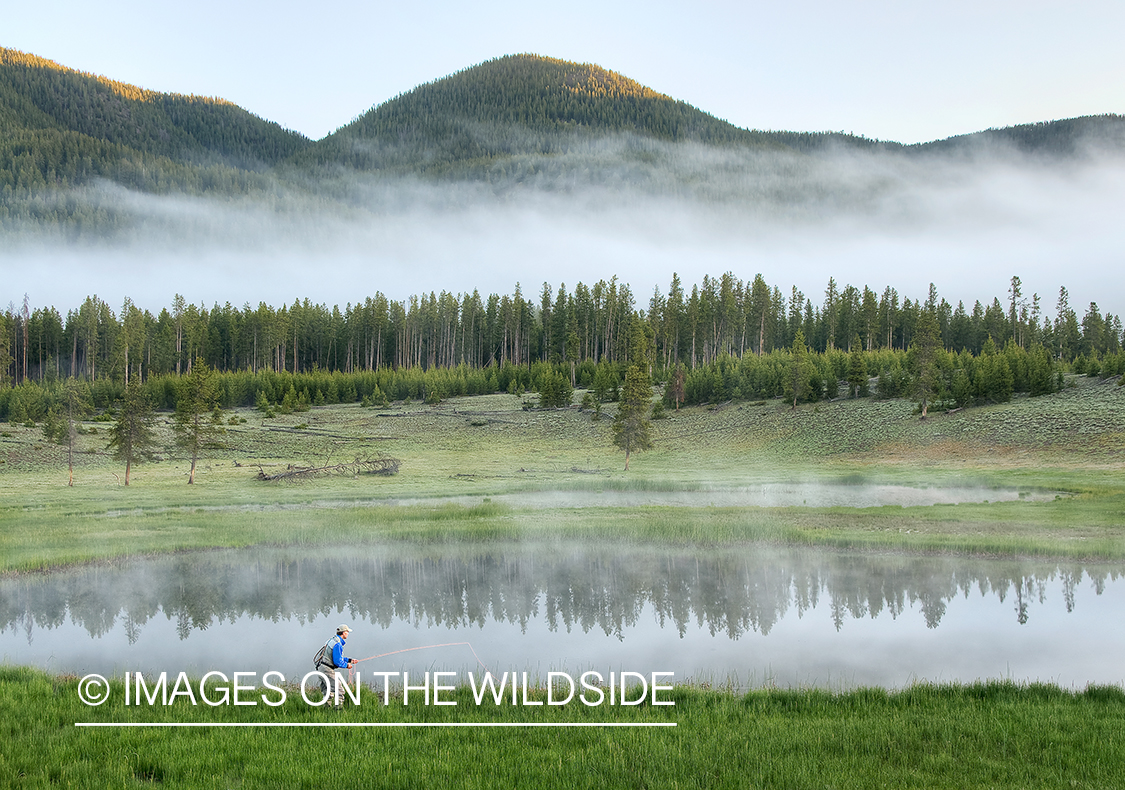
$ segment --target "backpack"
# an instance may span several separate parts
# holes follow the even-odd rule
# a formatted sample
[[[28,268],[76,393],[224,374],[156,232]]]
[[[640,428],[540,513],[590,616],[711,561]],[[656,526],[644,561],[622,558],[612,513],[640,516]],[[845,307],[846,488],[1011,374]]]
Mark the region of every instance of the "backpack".
[[[330,650],[329,646],[332,641],[331,637],[318,651],[314,656],[313,661],[314,667],[318,669],[322,663],[331,663],[330,658]]]

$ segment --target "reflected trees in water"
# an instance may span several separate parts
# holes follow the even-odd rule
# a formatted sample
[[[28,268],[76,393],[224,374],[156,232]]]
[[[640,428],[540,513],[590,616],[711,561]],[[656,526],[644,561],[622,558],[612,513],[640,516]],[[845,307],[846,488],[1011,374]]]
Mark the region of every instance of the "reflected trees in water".
[[[514,544],[475,549],[399,545],[326,550],[317,553],[279,550],[212,552],[88,567],[57,573],[21,576],[0,583],[0,629],[24,629],[30,643],[36,629],[55,629],[70,620],[98,638],[122,620],[130,643],[134,643],[149,620],[160,615],[174,620],[181,640],[216,623],[245,617],[302,623],[342,609],[355,619],[388,626],[397,621],[457,628],[482,627],[491,620],[518,625],[524,631],[540,617],[552,631],[600,630],[619,639],[651,611],[662,628],[673,627],[684,638],[690,625],[735,639],[753,631],[766,636],[792,608],[802,618],[825,602],[833,625],[839,632],[852,619],[921,615],[928,628],[938,628],[955,596],[996,596],[1001,603],[1013,596],[1016,621],[1027,624],[1033,603],[1046,604],[1047,581],[1060,580],[1064,610],[1074,612],[1084,578],[1097,595],[1121,570],[1112,567],[1019,560],[979,560],[955,557],[870,554],[756,546],[691,552],[638,547],[534,545]]]

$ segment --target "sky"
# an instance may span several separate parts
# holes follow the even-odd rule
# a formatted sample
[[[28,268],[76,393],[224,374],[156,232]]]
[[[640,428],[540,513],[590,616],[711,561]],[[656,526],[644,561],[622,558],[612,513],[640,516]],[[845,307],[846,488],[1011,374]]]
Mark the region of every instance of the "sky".
[[[524,52],[599,64],[744,128],[844,132],[909,143],[1002,126],[1092,114],[1125,113],[1125,2],[951,1],[938,5],[895,1],[671,2],[532,4],[496,0],[468,3],[339,2],[326,6],[280,0],[268,4],[199,0],[190,6],[122,0],[40,0],[3,9],[0,45],[54,60],[62,65],[159,91],[222,97],[281,125],[318,139],[393,96],[491,58]],[[187,200],[120,195],[137,212],[164,222],[171,215],[197,230],[191,244],[156,237],[122,250],[0,248],[4,305],[29,293],[32,304],[70,308],[94,292],[116,307],[125,296],[156,311],[178,292],[197,303],[291,303],[295,297],[344,306],[381,291],[400,301],[423,291],[510,293],[518,280],[526,294],[536,296],[543,282],[593,282],[616,274],[631,284],[642,308],[655,285],[665,291],[674,271],[689,285],[730,270],[746,281],[759,272],[787,295],[792,284],[819,303],[829,277],[858,286],[893,286],[910,298],[924,297],[929,281],[951,302],[1005,298],[1010,276],[1017,273],[1049,310],[1065,284],[1077,309],[1097,299],[1103,310],[1125,311],[1125,280],[1105,275],[1118,269],[1125,238],[1113,208],[1125,204],[1125,169],[1120,162],[1087,162],[1073,172],[1019,171],[999,162],[942,173],[880,172],[855,161],[831,163],[818,177],[849,193],[868,181],[881,197],[863,216],[807,216],[795,224],[725,222],[694,205],[616,205],[599,196],[584,203],[501,206],[484,202],[464,210],[406,210],[360,226],[306,212],[280,228],[272,217]]]
[[[190,5],[122,0],[40,0],[35,3],[7,3],[0,24],[0,46],[27,51],[71,67],[160,91],[218,96],[315,139],[324,136],[375,105],[419,85],[495,57],[526,52],[604,66],[746,129],[843,131],[910,144],[993,127],[1125,110],[1125,50],[1119,38],[1125,27],[1125,5],[1118,1],[948,0],[940,4],[881,0],[841,3],[836,0],[608,3],[573,0],[563,5],[496,0],[406,3],[340,1],[327,6],[283,0],[266,4],[232,0],[198,0]]]

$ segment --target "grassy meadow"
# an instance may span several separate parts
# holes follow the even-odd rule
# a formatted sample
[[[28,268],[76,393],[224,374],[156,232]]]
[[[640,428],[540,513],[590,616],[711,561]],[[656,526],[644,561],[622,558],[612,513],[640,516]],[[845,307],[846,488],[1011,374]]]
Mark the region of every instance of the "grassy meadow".
[[[452,399],[436,405],[397,403],[384,409],[342,404],[268,419],[252,409],[228,412],[225,444],[200,462],[195,485],[186,485],[189,464],[172,442],[170,414],[159,414],[160,461],[134,466],[131,485],[123,486],[124,465],[105,452],[107,422],[86,422],[78,439],[73,487],[67,487],[67,448],[44,442],[39,428],[5,425],[0,439],[0,572],[30,570],[131,554],[219,546],[383,540],[471,540],[554,535],[691,544],[762,541],[934,551],[1125,558],[1125,390],[1109,380],[1078,378],[1075,386],[1057,394],[918,419],[910,401],[843,400],[791,409],[779,401],[733,403],[672,411],[652,424],[653,449],[634,456],[628,473],[611,439],[612,403],[601,412],[525,409],[534,396],[495,395]],[[749,507],[739,492],[762,483],[856,483],[945,488],[996,488],[1018,493],[1015,501],[991,501],[916,507],[819,507],[816,499],[785,507]],[[330,475],[302,482],[273,483],[256,480],[259,470],[272,474],[294,465],[317,466],[382,455],[402,459],[398,475]],[[630,494],[627,506],[605,494]]]
[[[124,466],[105,452],[107,422],[86,421],[78,441],[73,487],[67,486],[67,448],[45,443],[40,428],[0,425],[0,574],[12,575],[131,555],[213,547],[406,541],[419,544],[559,537],[705,547],[755,542],[798,543],[884,550],[1125,560],[1125,387],[1081,376],[1059,394],[917,419],[912,402],[843,399],[791,410],[779,401],[733,403],[671,411],[652,424],[653,450],[632,456],[629,472],[611,440],[612,404],[601,411],[526,409],[535,396],[496,395],[373,408],[342,404],[268,419],[252,409],[228,412],[225,444],[199,463],[195,485],[186,485],[189,462],[172,446],[169,414],[158,415],[161,460],[134,467],[131,486],[122,486]],[[470,705],[448,708],[371,704],[338,712],[308,708],[297,698],[278,708],[122,707],[117,694],[108,705],[89,709],[78,700],[77,679],[0,665],[0,785],[19,787],[305,787],[339,774],[358,785],[500,787],[1121,787],[1125,758],[1125,692],[1115,687],[1075,691],[1007,683],[835,691],[764,688],[745,694],[714,688],[676,687],[674,707],[529,709]],[[1004,502],[986,491],[973,503],[918,506],[824,507],[815,499],[778,507],[749,507],[743,494],[760,484],[793,482],[1003,490],[1013,497]],[[451,721],[461,722],[676,722],[676,728],[461,729],[165,728],[91,729],[73,725],[92,721],[350,723]],[[259,481],[256,474],[382,455],[402,460],[396,476],[327,476],[290,484]]]

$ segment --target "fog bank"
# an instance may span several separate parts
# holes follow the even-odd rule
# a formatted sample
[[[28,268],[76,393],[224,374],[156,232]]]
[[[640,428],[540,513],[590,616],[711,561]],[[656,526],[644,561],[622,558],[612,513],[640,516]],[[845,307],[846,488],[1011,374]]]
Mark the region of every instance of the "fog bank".
[[[29,294],[33,306],[54,305],[65,312],[93,293],[115,306],[127,295],[141,307],[159,311],[178,292],[194,303],[290,303],[296,298],[344,306],[381,291],[394,300],[429,291],[511,293],[517,281],[532,299],[543,282],[590,283],[616,275],[631,286],[642,307],[655,286],[665,293],[674,271],[687,286],[729,270],[744,280],[759,272],[786,295],[793,284],[818,304],[830,276],[842,284],[896,287],[904,297],[923,298],[931,281],[949,302],[1004,299],[1011,275],[1020,275],[1025,296],[1038,292],[1048,313],[1063,285],[1079,312],[1090,302],[1119,313],[1125,300],[1125,281],[1116,275],[1125,233],[1117,215],[1125,200],[1125,157],[1091,149],[1077,157],[1044,162],[997,148],[947,155],[847,150],[821,155],[711,148],[620,137],[590,143],[555,156],[522,156],[493,166],[472,180],[432,181],[339,173],[318,182],[278,177],[271,192],[231,198],[140,194],[106,182],[40,201],[70,201],[111,218],[102,228],[38,227],[8,221],[0,256],[5,275],[4,304]]]

